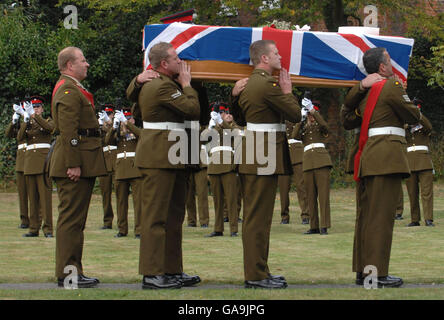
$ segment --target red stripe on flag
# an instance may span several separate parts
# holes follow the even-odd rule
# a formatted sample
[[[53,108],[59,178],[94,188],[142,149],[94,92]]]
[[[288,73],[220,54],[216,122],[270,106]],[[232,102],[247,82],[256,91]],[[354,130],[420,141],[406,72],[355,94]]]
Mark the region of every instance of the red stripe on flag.
[[[284,68],[288,71],[290,66],[291,56],[291,49],[292,43],[293,31],[289,30],[279,30],[272,28],[264,27],[262,33],[262,40],[271,40],[275,41],[277,49],[278,49],[279,53],[282,58],[281,63],[282,68]]]
[[[210,26],[193,26],[177,35],[174,39],[170,42],[173,46],[176,49],[193,37],[197,34],[207,29]]]
[[[337,33],[340,35],[351,43],[357,47],[361,49],[362,52],[364,52],[370,49],[370,48],[359,36],[352,34],[343,34]]]

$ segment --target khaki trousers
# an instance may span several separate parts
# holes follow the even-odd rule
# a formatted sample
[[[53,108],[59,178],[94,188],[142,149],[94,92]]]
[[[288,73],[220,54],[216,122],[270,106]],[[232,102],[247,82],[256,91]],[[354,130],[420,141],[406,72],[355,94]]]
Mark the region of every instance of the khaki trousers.
[[[409,197],[410,201],[411,213],[411,222],[418,222],[421,220],[420,209],[419,196],[421,196],[422,207],[424,214],[424,220],[433,220],[433,175],[432,170],[425,170],[421,171],[412,171],[410,177],[406,180],[406,184]]]
[[[99,184],[101,192],[102,197],[102,201],[104,216],[103,220],[104,226],[108,227],[112,227],[112,223],[114,216],[112,205],[112,194],[114,178],[114,173],[108,173],[107,175],[99,177]]]
[[[360,201],[362,196],[363,189],[363,185],[362,180],[360,182],[356,182],[355,195],[356,207],[355,231],[354,236],[352,270],[354,272],[363,272],[365,266],[362,263],[362,257],[361,257],[363,238],[362,240],[363,233],[362,210]]]
[[[134,217],[134,235],[140,235],[141,230],[141,226],[140,219],[142,208],[140,193],[141,182],[142,182],[141,178],[135,178],[133,179],[116,180],[115,184],[116,188],[117,216],[117,223],[119,232],[126,235],[128,234],[128,213],[130,189],[132,194],[133,201]]]
[[[63,278],[67,276],[64,272],[64,268],[69,265],[76,266],[78,274],[83,274],[82,258],[84,238],[84,230],[87,218],[88,210],[95,181],[95,177],[91,178],[80,178],[76,183],[68,178],[54,178],[57,188],[59,203],[58,207],[59,215],[57,223],[56,236],[56,277]]]
[[[242,226],[243,255],[244,263],[244,276],[246,281],[262,280],[268,278],[270,273],[268,265],[269,244],[274,205],[277,189],[278,175],[265,176],[261,176],[245,174],[240,174],[242,190],[243,190],[244,218]]]
[[[330,205],[330,167],[323,167],[321,168],[305,171],[304,172],[304,183],[306,188],[310,225],[310,229],[327,228],[331,228]],[[318,213],[318,200],[319,198],[320,219]]]
[[[233,172],[222,174],[210,174],[209,176],[211,189],[213,196],[215,211],[215,217],[214,232],[224,232],[224,203],[226,206],[229,220],[230,230],[231,233],[238,232],[238,200],[237,175]]]
[[[30,218],[29,231],[33,233],[39,233],[40,226],[42,225],[42,229],[44,233],[53,233],[52,210],[52,189],[47,187],[44,182],[44,178],[43,174],[39,174],[35,175],[25,175],[30,209]],[[43,219],[43,225],[41,224]]]
[[[402,215],[403,213],[404,207],[404,203],[403,194],[402,183],[400,189],[400,194],[398,200],[397,206],[396,209],[396,214],[398,214]]]
[[[190,224],[197,224],[196,207],[196,197],[197,195],[199,219],[200,225],[209,224],[209,216],[208,193],[208,179],[207,170],[208,169],[204,168],[198,171],[190,173],[189,182],[189,187],[187,193],[186,209],[187,215],[187,222]]]
[[[394,220],[397,203],[398,202],[401,182],[401,176],[395,174],[391,175],[372,176],[364,177],[361,181],[362,187],[360,197],[361,210],[359,220],[359,225],[356,230],[361,234],[355,235],[361,242],[357,245],[360,249],[357,253],[357,261],[361,261],[361,267],[372,265],[377,268],[378,276],[387,276],[388,272],[393,234]],[[364,270],[356,270],[361,273]]]
[[[142,201],[141,228],[140,250],[139,261],[139,274],[147,276],[182,273],[183,269],[182,258],[182,226],[185,215],[185,208],[187,181],[189,173],[183,169],[149,169],[139,168],[142,175],[142,187],[141,191]]]
[[[16,175],[16,182],[19,200],[19,207],[21,224],[28,225],[29,225],[30,221],[29,222],[28,205],[28,196],[26,184],[26,180],[25,176],[23,172],[18,172],[17,170]]]

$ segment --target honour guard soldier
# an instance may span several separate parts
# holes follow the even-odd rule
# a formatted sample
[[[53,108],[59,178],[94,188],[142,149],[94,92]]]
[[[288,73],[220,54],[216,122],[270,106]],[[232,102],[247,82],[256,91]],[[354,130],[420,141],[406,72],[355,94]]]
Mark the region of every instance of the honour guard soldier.
[[[295,97],[292,93],[292,86],[289,74],[285,69],[281,68],[280,55],[274,42],[269,40],[254,41],[250,46],[250,57],[254,65],[254,69],[238,99],[238,104],[246,124],[245,138],[242,150],[242,160],[239,166],[239,171],[244,199],[242,233],[244,261],[245,288],[265,288],[276,289],[288,287],[284,276],[271,275],[268,264],[269,239],[275,199],[277,188],[278,174],[292,174],[292,169],[284,121],[299,122],[301,118],[301,110]],[[279,82],[272,76],[273,72],[280,70]],[[258,159],[261,152],[263,156],[268,156],[264,163],[263,159]]]
[[[23,108],[21,103],[17,101],[17,103],[13,105],[14,112],[12,121],[7,127],[5,134],[8,138],[13,138],[17,141],[16,164],[15,168],[16,172],[16,182],[19,200],[20,223],[19,228],[26,229],[29,227],[28,201],[28,197],[26,184],[26,180],[24,174],[24,164],[26,149],[26,139],[18,140],[18,133],[21,126],[26,126],[26,122],[20,122],[20,116],[24,116],[25,112]]]
[[[411,223],[407,226],[419,226],[421,217],[420,213],[419,194],[421,195],[422,206],[424,214],[425,226],[434,226],[433,221],[433,166],[430,151],[430,139],[432,132],[432,126],[428,118],[422,115],[422,118],[418,124],[410,125],[406,126],[407,156],[411,173],[410,177],[405,180],[410,201],[411,215]],[[419,109],[420,103],[416,102]]]
[[[303,98],[302,102],[303,106],[303,121],[295,126],[291,138],[303,141],[304,149],[302,165],[303,167],[304,184],[306,188],[309,216],[310,229],[304,234],[319,234],[324,235],[328,234],[327,229],[331,227],[330,206],[330,172],[332,165],[331,159],[325,144],[328,133],[328,127],[326,122],[318,111],[319,108],[307,98]],[[318,199],[319,201],[320,221],[318,213]]]
[[[99,185],[101,190],[103,211],[104,211],[103,225],[101,229],[112,229],[112,223],[114,216],[112,205],[112,195],[113,185],[115,178],[115,168],[117,149],[117,145],[105,144],[105,137],[112,127],[114,116],[114,106],[111,104],[105,104],[102,111],[99,114],[99,120],[98,120],[101,131],[103,142],[103,150],[107,172],[107,175],[101,176],[99,178]]]
[[[138,168],[134,165],[135,153],[141,129],[135,126],[135,120],[132,118],[130,110],[124,107],[123,112],[119,110],[115,113],[112,130],[107,133],[105,140],[105,144],[110,145],[117,145],[117,158],[115,166],[116,168],[115,176],[116,184],[117,216],[118,232],[115,237],[123,237],[127,236],[128,230],[128,201],[130,189],[133,197],[134,219],[134,230],[136,238],[140,238],[140,219],[142,200],[140,196],[141,175]]]
[[[406,145],[404,123],[415,124],[420,120],[421,115],[418,109],[413,105],[400,82],[389,78],[393,76],[393,72],[389,53],[383,48],[372,48],[365,52],[363,58],[363,64],[369,75],[351,89],[346,97],[345,108],[358,114],[362,117],[359,146],[354,161],[354,178],[360,185],[360,203],[361,209],[359,223],[355,230],[360,233],[356,238],[360,240],[358,259],[363,270],[357,270],[357,284],[363,284],[365,276],[364,270],[370,273],[366,267],[376,267],[371,272],[377,271],[377,287],[400,287],[403,283],[402,279],[388,274],[390,256],[395,214],[402,178],[409,177],[410,171],[406,155]]]
[[[21,127],[18,139],[21,140],[25,138],[27,144],[25,156],[24,170],[30,207],[30,219],[29,232],[23,235],[25,237],[38,237],[41,224],[45,237],[49,238],[53,237],[52,208],[52,185],[46,185],[44,176],[48,169],[44,164],[51,146],[52,134],[54,128],[54,124],[51,118],[45,119],[42,117],[43,111],[43,98],[39,97],[32,97],[30,102],[25,102],[25,115],[24,117],[26,125]]]
[[[96,116],[93,95],[83,87],[80,82],[86,78],[89,65],[80,49],[75,47],[67,47],[60,51],[58,57],[58,65],[61,75],[53,91],[52,106],[52,114],[55,124],[56,141],[51,160],[50,175],[56,183],[59,200],[59,214],[56,235],[56,274],[59,286],[64,286],[64,281],[67,274],[65,270],[69,265],[77,270],[77,288],[88,288],[93,287],[100,283],[98,279],[85,276],[82,263],[84,232],[91,197],[96,177],[106,174],[105,162],[102,147],[101,134]]]

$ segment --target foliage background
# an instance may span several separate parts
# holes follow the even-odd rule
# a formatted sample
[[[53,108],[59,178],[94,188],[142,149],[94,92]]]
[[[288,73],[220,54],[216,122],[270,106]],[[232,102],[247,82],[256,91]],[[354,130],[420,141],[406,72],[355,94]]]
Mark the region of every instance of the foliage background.
[[[309,24],[314,31],[321,24],[326,30],[337,31],[338,26],[350,24],[351,19],[362,26],[364,0],[336,0],[332,1],[314,0],[223,0],[73,0],[33,0],[17,1],[7,0],[0,3],[0,68],[1,74],[0,95],[0,184],[4,187],[13,186],[16,143],[3,135],[12,115],[12,104],[15,97],[23,98],[27,95],[39,94],[46,99],[46,115],[48,115],[52,88],[59,76],[55,59],[59,50],[69,45],[81,47],[91,66],[88,77],[83,83],[94,93],[97,104],[112,103],[121,98],[123,104],[130,104],[125,99],[125,89],[132,78],[142,70],[142,29],[145,24],[160,23],[160,18],[186,9],[195,8],[198,14],[194,22],[199,24],[243,26],[259,26],[269,24],[277,17],[291,26]],[[443,137],[444,121],[444,81],[443,77],[444,53],[443,9],[437,1],[410,0],[406,1],[376,0],[372,3],[378,7],[383,27],[382,34],[391,28],[404,36],[415,38],[415,44],[409,69],[408,93],[410,97],[417,97],[423,100],[423,113],[430,118],[435,130],[432,147],[437,179],[443,177],[444,147]],[[329,148],[335,163],[332,182],[341,186],[350,182],[343,171],[347,148],[351,140],[350,133],[344,131],[338,123],[337,112],[347,91],[335,89],[316,89],[315,94],[322,100],[324,115],[335,129]],[[78,10],[78,29],[64,29],[63,22],[67,15],[62,9],[69,4],[74,4]],[[207,83],[209,101],[226,97],[231,89],[227,84]],[[423,9],[427,3],[436,3],[432,11]],[[295,94],[301,95],[306,88],[295,88]],[[386,25],[387,17],[391,17],[391,26]]]

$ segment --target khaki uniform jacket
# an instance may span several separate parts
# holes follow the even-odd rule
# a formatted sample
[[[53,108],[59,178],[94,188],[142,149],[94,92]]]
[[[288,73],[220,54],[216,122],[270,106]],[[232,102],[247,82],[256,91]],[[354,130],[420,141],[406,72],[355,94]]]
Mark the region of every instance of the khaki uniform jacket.
[[[110,173],[115,172],[116,168],[116,161],[117,149],[112,149],[112,150],[108,147],[118,147],[112,144],[106,144],[105,142],[105,138],[108,132],[112,131],[112,125],[104,124],[101,129],[102,131],[103,146],[103,150],[107,172]]]
[[[113,145],[117,144],[117,154],[132,152],[136,152],[136,150],[139,134],[140,136],[141,129],[137,127],[133,124],[128,121],[126,125],[129,132],[124,133],[121,128],[120,137],[118,137],[116,129],[110,129],[105,138],[105,143]],[[116,159],[115,180],[131,179],[141,177],[141,173],[134,163],[135,157],[125,157]]]
[[[432,170],[433,168],[430,152],[430,139],[432,131],[432,126],[429,120],[423,115],[420,121],[422,128],[416,131],[412,129],[416,125],[409,126],[406,130],[406,135],[407,147],[423,146],[427,146],[429,149],[428,151],[424,150],[419,150],[407,152],[407,157],[410,169],[412,171]]]
[[[21,145],[26,143],[26,138],[22,136],[22,139],[18,140],[18,133],[20,129],[22,126],[26,126],[26,123],[22,122],[18,123],[15,125],[11,122],[8,126],[5,132],[5,135],[9,138],[13,138],[17,140],[17,146]],[[19,149],[17,149],[16,158],[16,163],[15,170],[18,172],[24,172],[24,164],[25,158],[26,148]],[[19,128],[17,126],[18,124]]]
[[[376,135],[369,137],[362,153],[359,168],[358,177],[363,177],[376,175],[401,174],[405,177],[409,177],[410,171],[406,155],[406,138],[396,135]],[[401,84],[397,81],[390,79],[384,85],[374,109],[369,125],[369,129],[389,126],[394,127],[404,128],[404,123],[415,124],[420,120],[420,112],[416,106],[411,102]],[[345,107],[350,110],[358,109],[358,114],[363,115],[370,90],[361,90],[358,83],[348,93],[345,100]]]
[[[303,145],[302,141],[296,139],[292,139],[291,137],[295,126],[294,124],[288,121],[286,121],[286,131],[290,153],[291,164],[294,165],[302,163],[303,157]]]
[[[342,106],[340,112],[340,119],[344,129],[349,130],[354,130],[354,140],[352,145],[347,156],[345,172],[351,174],[354,172],[354,159],[355,155],[358,151],[359,147],[360,127],[362,122],[362,118],[356,114],[355,110],[349,110]]]
[[[261,69],[254,69],[245,88],[240,95],[237,101],[242,113],[243,119],[248,123],[260,124],[261,123],[279,123],[284,124],[285,119],[294,122],[299,122],[301,118],[301,110],[297,101],[293,94],[283,94],[281,89],[277,80],[266,71]],[[239,173],[248,174],[258,174],[258,168],[266,168],[269,164],[259,164],[256,157],[256,151],[260,142],[265,145],[261,148],[267,155],[268,137],[269,133],[265,132],[262,136],[264,137],[263,141],[257,138],[257,132],[253,132],[246,130],[244,140],[242,144],[242,161],[239,167]],[[289,152],[287,137],[285,132],[276,132],[276,166],[274,174],[292,174],[292,167]],[[253,133],[254,151],[254,160],[252,164],[246,163],[247,148],[248,138]]]
[[[327,123],[322,117],[320,113],[316,111],[313,115],[316,121],[312,125],[308,125],[308,121],[304,121],[295,125],[291,138],[304,141],[303,142],[304,147],[314,143],[321,143],[326,144],[326,139],[329,133]],[[302,164],[303,166],[303,171],[307,171],[324,167],[331,167],[332,165],[331,159],[327,149],[326,148],[313,148],[304,152]]]
[[[151,82],[144,84],[139,94],[138,103],[140,107],[143,122],[167,122],[184,123],[185,120],[193,120],[198,119],[200,113],[198,96],[196,91],[190,87],[181,88],[181,86],[166,75],[161,74],[159,78],[153,79]],[[149,129],[143,129],[141,133],[139,142],[137,146],[135,164],[140,168],[175,169],[185,168],[185,164],[180,163],[176,164],[169,163],[168,155],[170,148],[178,142],[167,140],[171,130]],[[184,129],[180,139],[184,139],[187,135]],[[183,146],[188,146],[188,141],[183,141]]]
[[[78,132],[79,129],[99,129],[99,124],[95,114],[94,108],[85,96],[81,93],[77,84],[73,79],[62,74],[58,81],[65,81],[58,89],[55,93],[52,100],[52,114],[55,124],[55,131],[57,138],[51,160],[50,171],[50,176],[66,178],[66,173],[68,168],[81,167],[81,177],[94,177],[107,174],[102,147],[101,136],[93,137],[81,136]]]
[[[25,139],[28,147],[34,144],[43,143],[50,144],[52,139],[52,133],[54,129],[54,123],[51,118],[45,119],[40,115],[35,115],[35,117],[30,119],[28,124],[21,126],[18,136],[19,140]],[[48,170],[45,166],[45,161],[50,148],[37,148],[39,149],[27,150],[25,154],[24,169],[24,175],[37,174],[42,174]]]

